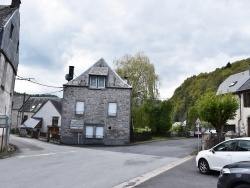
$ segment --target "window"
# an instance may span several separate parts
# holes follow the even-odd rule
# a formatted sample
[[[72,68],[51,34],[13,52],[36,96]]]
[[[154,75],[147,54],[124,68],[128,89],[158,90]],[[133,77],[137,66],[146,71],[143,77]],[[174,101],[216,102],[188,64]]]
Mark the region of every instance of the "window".
[[[108,108],[108,116],[116,116],[117,114],[117,103],[109,103]]]
[[[52,126],[58,126],[59,117],[52,117]]]
[[[92,126],[86,126],[86,138],[94,138],[94,127]]]
[[[96,127],[96,138],[101,138],[99,139],[103,138],[104,134],[103,131],[104,133],[104,128],[102,127]]]
[[[2,80],[1,87],[4,91],[6,82],[7,74],[7,67],[8,69],[7,65],[8,66],[7,62],[3,62],[4,64],[4,69],[2,75]]]
[[[12,23],[11,25],[9,38],[12,39],[14,29],[14,25]]]
[[[230,87],[234,87],[232,86],[236,85],[237,81],[232,82],[229,86]]]
[[[105,88],[105,86],[106,78],[103,76],[90,76],[90,87],[93,88]]]
[[[250,93],[244,93],[243,96],[244,103],[244,107],[250,107]]]
[[[225,142],[221,144],[214,148],[214,151],[234,151],[235,149],[236,141],[235,140],[231,141]]]
[[[250,151],[250,141],[244,140],[239,140],[238,142],[237,151]]]
[[[84,102],[80,101],[77,101],[76,104],[75,114],[79,115],[83,115],[84,113]]]
[[[87,125],[86,128],[86,138],[90,138],[103,139],[104,137],[104,127],[102,126],[91,125]]]

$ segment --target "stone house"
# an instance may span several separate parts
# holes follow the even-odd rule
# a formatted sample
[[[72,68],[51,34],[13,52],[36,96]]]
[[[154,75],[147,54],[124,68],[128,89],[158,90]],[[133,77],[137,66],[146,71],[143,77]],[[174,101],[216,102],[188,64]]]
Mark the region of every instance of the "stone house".
[[[104,60],[105,59],[101,59],[78,77],[64,85],[62,116],[61,139],[61,143],[68,144],[92,144],[115,145],[126,145],[130,143],[130,132],[131,110],[131,95],[132,87],[120,78],[116,72],[112,70]]]
[[[239,102],[239,108],[236,115],[234,119],[230,120],[228,120],[227,125],[225,125],[224,133],[225,132],[230,131],[234,131],[237,135],[238,136],[250,136],[250,70],[249,70],[242,72],[229,76],[219,87],[217,91],[217,94],[224,94],[230,92],[232,92],[238,100]]]
[[[15,77],[17,73],[17,69],[19,61],[19,41],[20,19],[19,7],[22,1],[18,0],[12,0],[11,5],[0,5],[0,115],[6,115],[10,118],[11,114],[12,100],[13,90],[14,92]],[[2,132],[2,128],[0,128],[0,133]]]

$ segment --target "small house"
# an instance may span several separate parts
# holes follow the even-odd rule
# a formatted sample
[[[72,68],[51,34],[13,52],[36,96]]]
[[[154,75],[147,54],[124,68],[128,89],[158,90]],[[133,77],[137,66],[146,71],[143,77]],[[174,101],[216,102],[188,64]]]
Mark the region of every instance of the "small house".
[[[131,110],[131,93],[132,87],[125,82],[115,71],[111,69],[104,59],[101,59],[84,72],[78,77],[70,81],[64,85],[62,116],[61,139],[61,143],[68,144],[92,144],[115,145],[126,145],[130,143],[130,132]]]

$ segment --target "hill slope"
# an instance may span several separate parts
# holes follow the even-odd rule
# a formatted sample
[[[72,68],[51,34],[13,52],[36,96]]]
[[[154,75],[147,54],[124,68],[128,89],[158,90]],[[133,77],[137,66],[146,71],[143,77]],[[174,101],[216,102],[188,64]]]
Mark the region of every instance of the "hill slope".
[[[227,65],[221,68],[217,68],[215,71],[208,73],[201,73],[197,76],[193,76],[186,79],[181,85],[181,86],[176,89],[171,99],[170,99],[173,105],[174,109],[174,121],[184,121],[186,117],[186,111],[187,101],[189,101],[189,106],[194,106],[195,102],[200,96],[209,91],[213,91],[216,92],[220,84],[230,75],[245,71],[249,69],[250,58],[239,61],[237,61],[233,63],[227,63]]]

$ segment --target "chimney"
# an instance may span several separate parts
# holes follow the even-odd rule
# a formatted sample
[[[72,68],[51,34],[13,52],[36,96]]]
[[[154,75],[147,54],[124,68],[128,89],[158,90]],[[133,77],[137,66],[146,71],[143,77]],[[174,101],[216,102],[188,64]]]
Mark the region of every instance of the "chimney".
[[[74,71],[74,66],[69,66],[69,74],[66,74],[65,79],[69,81],[73,79]]]
[[[12,0],[12,2],[10,6],[12,8],[17,7],[15,8],[19,8],[21,3],[21,0]]]

